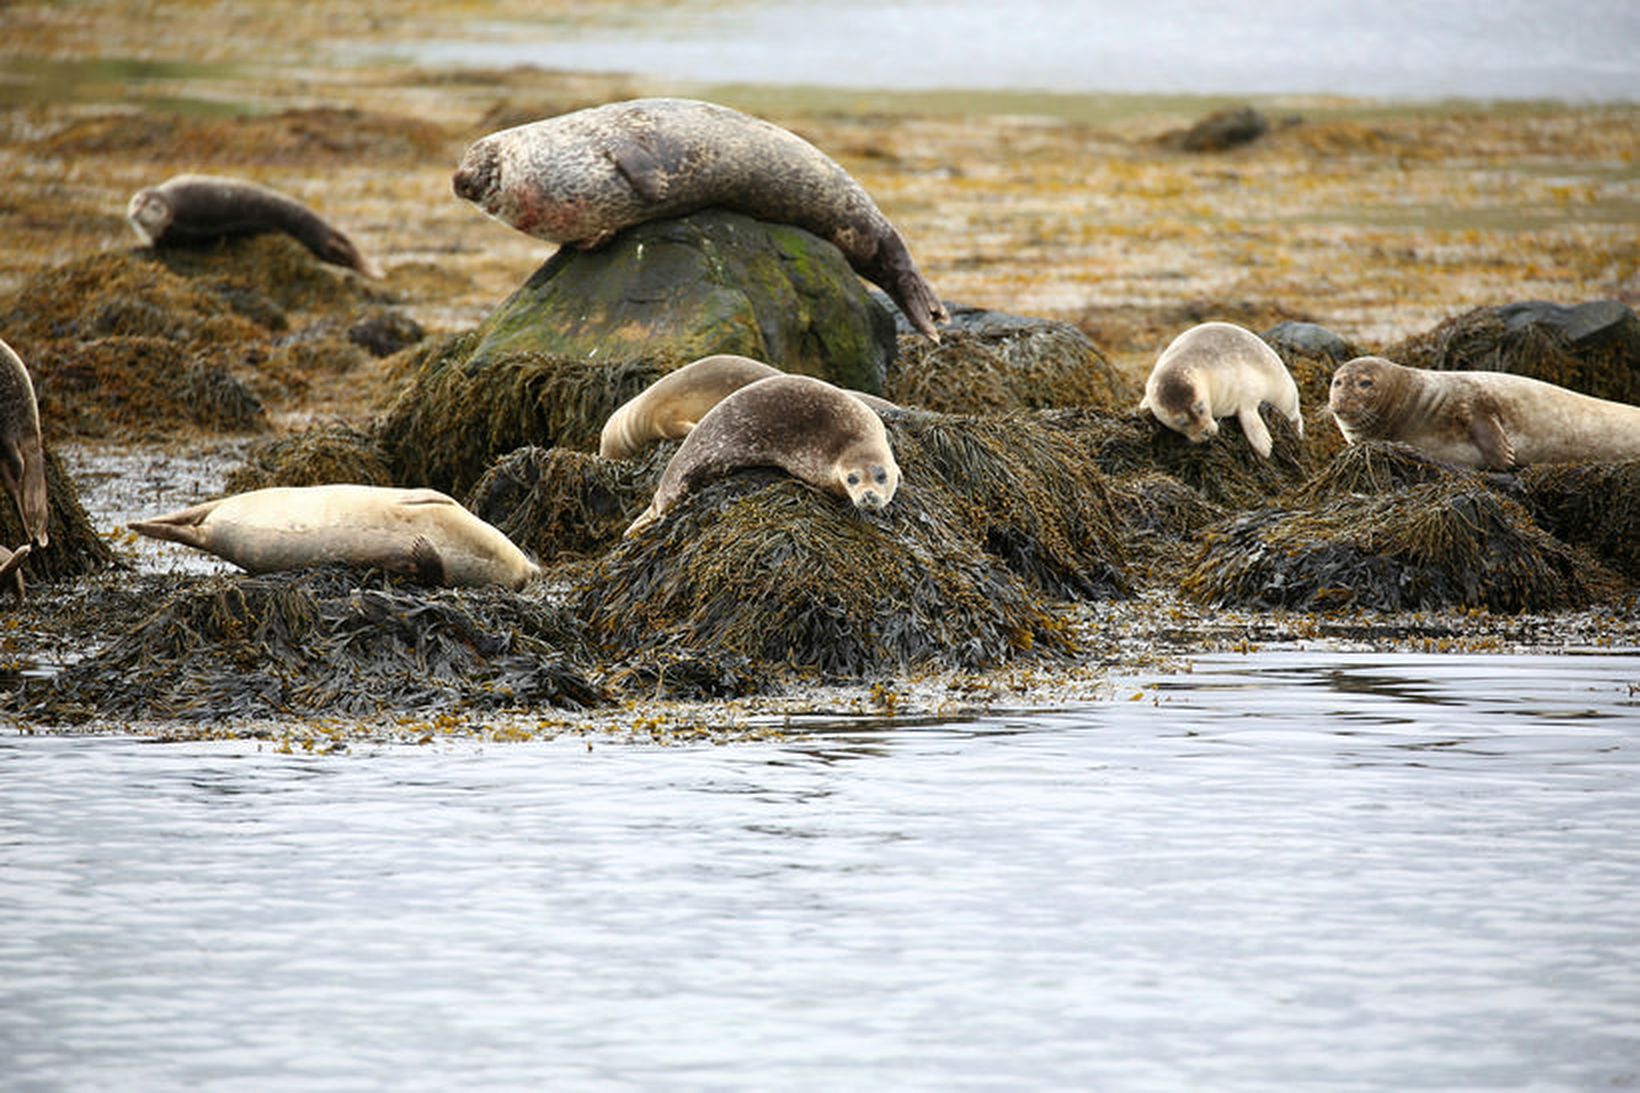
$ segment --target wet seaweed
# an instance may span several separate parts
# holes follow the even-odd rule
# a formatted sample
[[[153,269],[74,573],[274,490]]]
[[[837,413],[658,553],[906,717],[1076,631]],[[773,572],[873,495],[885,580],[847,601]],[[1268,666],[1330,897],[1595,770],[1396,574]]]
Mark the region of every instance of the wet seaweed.
[[[1521,474],[1526,507],[1543,528],[1565,541],[1588,548],[1633,582],[1640,582],[1640,460],[1623,462],[1543,465],[1528,467]]]
[[[49,545],[32,549],[23,569],[27,582],[42,581],[51,582],[75,579],[103,569],[115,563],[115,556],[107,543],[93,526],[79,499],[77,488],[55,453],[48,446],[45,458],[49,512],[48,529]],[[10,496],[0,490],[0,545],[10,549],[28,541],[28,534]]]
[[[580,710],[608,702],[606,691],[594,681],[579,626],[566,611],[543,602],[496,590],[428,590],[403,584],[376,571],[333,566],[301,573],[216,577],[190,584],[154,611],[152,601],[130,605],[146,620],[94,654],[7,697],[5,710],[46,723],[107,719],[235,720],[321,714],[355,716],[551,707]]]
[[[389,486],[394,484],[387,470],[384,457],[372,434],[345,423],[327,423],[301,432],[257,442],[248,449],[244,463],[228,472],[224,492],[235,493],[270,487],[296,487],[337,483]]]
[[[588,557],[616,544],[631,521],[647,507],[660,475],[677,444],[669,442],[655,446],[639,461],[613,460],[571,449],[530,447],[518,449],[492,464],[465,500],[466,506],[481,518],[494,525],[539,562],[545,565],[569,557]]]
[[[1176,584],[1186,549],[1194,544],[1195,533],[1225,518],[1225,508],[1210,501],[1197,490],[1169,474],[1155,470],[1141,470],[1109,478],[1111,504],[1122,538],[1123,552],[1129,561],[1130,571],[1135,569],[1150,583]]]
[[[1329,463],[1288,495],[1294,503],[1303,507],[1312,507],[1337,498],[1355,495],[1401,493],[1414,486],[1438,482],[1450,483],[1468,489],[1491,488],[1508,493],[1519,493],[1518,484],[1508,475],[1482,473],[1432,459],[1409,445],[1383,441],[1369,441],[1342,448]]]
[[[1617,594],[1621,582],[1582,551],[1569,547],[1538,527],[1519,504],[1463,482],[1437,481],[1407,487],[1392,494],[1341,498],[1314,510],[1261,509],[1238,516],[1205,531],[1181,587],[1196,600],[1223,606],[1316,610],[1362,608],[1389,611],[1484,609],[1497,613],[1542,612],[1582,608]]]
[[[500,353],[475,364],[468,364],[473,338],[470,334],[442,339],[424,351],[412,351],[413,372],[406,386],[380,419],[375,430],[394,481],[434,487],[458,497],[467,493],[495,460],[520,447],[566,447],[596,450],[598,434],[610,414],[679,362],[635,361],[608,363],[529,352]]]
[[[1069,324],[956,307],[951,325],[942,330],[939,344],[909,333],[901,335],[897,362],[885,384],[884,397],[901,405],[949,413],[973,414],[1054,407],[1087,406],[1117,411],[1137,402],[1140,392],[1111,365],[1084,333]]]
[[[772,472],[748,471],[711,484],[690,496],[665,520],[608,553],[576,595],[575,609],[593,637],[616,661],[642,657],[745,659],[767,676],[860,680],[903,672],[915,667],[987,668],[1023,657],[1066,655],[1073,649],[1065,625],[1012,573],[954,529],[953,514],[940,508],[941,493],[906,480],[887,511],[870,518],[806,484]]]

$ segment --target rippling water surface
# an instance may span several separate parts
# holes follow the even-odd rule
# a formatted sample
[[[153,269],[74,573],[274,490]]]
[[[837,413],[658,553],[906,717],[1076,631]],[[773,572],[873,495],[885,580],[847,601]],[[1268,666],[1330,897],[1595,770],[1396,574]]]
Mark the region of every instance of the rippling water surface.
[[[939,724],[851,723],[795,727],[786,742],[669,748],[568,737],[542,744],[374,748],[321,758],[278,755],[246,742],[164,745],[119,738],[0,737],[0,1083],[10,1088],[625,1088],[1590,1089],[1640,1085],[1640,656],[1428,656],[1297,652],[1200,658],[1192,675],[1136,677],[1115,701],[1070,711]]]

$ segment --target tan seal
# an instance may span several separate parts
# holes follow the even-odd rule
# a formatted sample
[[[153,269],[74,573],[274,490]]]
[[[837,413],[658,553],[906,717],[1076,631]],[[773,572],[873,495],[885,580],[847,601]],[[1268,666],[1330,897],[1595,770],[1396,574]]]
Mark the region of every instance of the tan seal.
[[[676,217],[710,206],[725,207],[763,220],[797,225],[835,244],[856,272],[886,290],[916,329],[937,341],[935,323],[948,319],[946,309],[917,268],[903,239],[861,186],[844,169],[811,144],[779,126],[714,103],[678,98],[649,98],[606,104],[495,132],[469,147],[452,179],[453,191],[496,219],[532,236],[585,249],[597,248],[622,229],[651,220]]]
[[[338,484],[304,487],[275,487],[234,495],[130,525],[131,529],[148,537],[179,542],[212,553],[253,573],[312,567],[333,562],[376,566],[415,577],[426,583],[447,586],[501,585],[518,590],[540,571],[501,531],[480,519],[443,493],[429,489],[405,489]]]
[[[1187,329],[1172,340],[1159,357],[1148,378],[1139,411],[1149,410],[1162,424],[1199,444],[1219,434],[1218,418],[1235,416],[1253,449],[1267,459],[1272,451],[1272,440],[1259,412],[1260,403],[1268,402],[1294,425],[1300,438],[1304,434],[1296,383],[1280,358],[1260,337],[1245,329],[1226,322],[1207,322]]]
[[[607,420],[600,435],[600,455],[606,458],[629,458],[656,441],[683,439],[702,417],[730,393],[760,379],[786,374],[770,364],[735,354],[717,354],[695,360],[661,377],[638,395],[624,403]],[[873,409],[899,409],[894,403],[869,394],[850,390],[850,394]]]
[[[0,478],[16,503],[25,530],[32,542],[42,547],[49,544],[49,503],[45,463],[37,401],[30,376],[22,360],[7,343],[0,339]]]
[[[744,467],[775,467],[868,511],[879,511],[891,502],[901,477],[881,418],[855,396],[824,381],[801,375],[781,375],[756,381],[731,393],[701,418],[665,467],[650,505],[627,530],[628,537],[637,534],[700,486]]]
[[[359,252],[351,239],[301,202],[249,180],[187,173],[138,191],[129,199],[127,218],[138,235],[151,246],[194,245],[226,237],[282,232],[297,240],[322,261],[349,268],[374,279],[383,276],[379,268]]]
[[[1426,370],[1408,367],[1370,355],[1347,361],[1334,372],[1329,397],[1330,408],[1346,441],[1381,440],[1406,443],[1435,460],[1476,468],[1498,470],[1531,464],[1589,461],[1608,462],[1640,458],[1640,407],[1592,397],[1532,378],[1499,372]]]

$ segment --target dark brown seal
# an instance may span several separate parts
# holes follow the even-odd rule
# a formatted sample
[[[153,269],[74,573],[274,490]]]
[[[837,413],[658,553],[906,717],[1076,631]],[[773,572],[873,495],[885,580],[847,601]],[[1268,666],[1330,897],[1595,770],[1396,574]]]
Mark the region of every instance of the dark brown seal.
[[[1535,463],[1606,462],[1640,458],[1640,407],[1600,399],[1527,377],[1497,372],[1425,370],[1407,367],[1379,357],[1360,357],[1342,364],[1334,373],[1328,403],[1346,441],[1382,440],[1406,443],[1433,459],[1471,467],[1496,470]]]
[[[174,177],[157,186],[140,190],[130,198],[127,217],[138,235],[151,246],[193,245],[226,237],[282,232],[297,240],[322,261],[352,269],[373,279],[383,276],[377,266],[362,255],[347,236],[299,201],[248,180],[189,174]]]
[[[903,239],[865,191],[842,167],[791,131],[720,105],[690,99],[656,98],[605,104],[493,133],[471,145],[452,179],[454,192],[502,222],[537,238],[587,249],[599,247],[620,230],[645,221],[679,216],[710,206],[725,207],[763,220],[797,225],[835,244],[856,272],[888,292],[915,328],[937,341],[935,323],[949,318],[945,308],[916,267]]]
[[[628,537],[637,534],[700,485],[746,467],[776,467],[823,490],[851,501],[858,508],[878,512],[892,500],[901,475],[880,417],[859,398],[824,381],[801,375],[780,375],[759,380],[731,393],[704,415],[687,436],[663,472],[650,505],[627,530]]]
[[[43,547],[49,544],[49,503],[44,455],[37,402],[29,374],[22,360],[4,341],[0,341],[0,478],[16,503],[25,530],[33,543]]]

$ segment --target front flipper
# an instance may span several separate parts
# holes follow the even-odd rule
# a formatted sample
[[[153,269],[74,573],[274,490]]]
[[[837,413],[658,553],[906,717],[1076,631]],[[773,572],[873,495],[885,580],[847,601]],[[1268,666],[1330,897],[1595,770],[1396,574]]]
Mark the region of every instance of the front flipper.
[[[1237,414],[1237,419],[1251,446],[1260,457],[1269,458],[1272,451],[1272,439],[1256,405],[1243,407]]]
[[[446,569],[442,558],[437,549],[427,537],[418,534],[403,555],[383,565],[385,569],[411,578],[419,583],[435,587],[446,587]]]
[[[608,154],[616,169],[637,195],[647,202],[657,204],[667,199],[673,178],[680,165],[679,151],[657,136],[622,134],[613,138],[608,149]]]
[[[1515,449],[1495,412],[1477,409],[1470,418],[1469,437],[1481,454],[1483,468],[1494,470],[1506,470],[1514,466],[1516,457]]]

